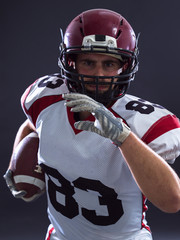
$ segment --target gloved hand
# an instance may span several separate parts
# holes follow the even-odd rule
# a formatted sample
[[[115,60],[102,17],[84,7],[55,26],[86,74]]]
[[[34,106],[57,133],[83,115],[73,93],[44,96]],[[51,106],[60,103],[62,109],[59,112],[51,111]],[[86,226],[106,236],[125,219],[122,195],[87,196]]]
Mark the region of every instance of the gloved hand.
[[[63,98],[67,100],[71,100],[66,102],[66,106],[71,107],[71,111],[74,112],[78,112],[87,111],[91,113],[95,116],[96,120],[95,122],[85,121],[81,121],[77,122],[74,124],[76,129],[89,131],[94,132],[104,137],[111,139],[113,143],[114,143],[118,146],[119,146],[123,143],[130,133],[130,129],[127,125],[123,123],[122,119],[118,118],[115,117],[105,106],[100,103],[97,102],[93,99],[85,95],[76,93],[66,93],[68,94],[63,94]]]
[[[28,193],[26,191],[22,190],[17,190],[17,189],[14,182],[13,177],[13,173],[11,169],[8,169],[4,175],[5,176],[3,176],[6,182],[6,183],[12,194],[15,198],[19,198],[27,202],[30,202],[35,200],[41,196],[45,191],[45,188],[39,192],[33,195],[33,196],[28,198],[24,196]]]
[[[4,175],[5,176],[3,176],[5,180],[7,185],[11,192],[14,197],[19,198],[24,198],[22,197],[26,195],[26,191],[22,191],[21,189],[21,191],[17,190],[15,184],[13,180],[13,173],[11,169],[8,169]]]

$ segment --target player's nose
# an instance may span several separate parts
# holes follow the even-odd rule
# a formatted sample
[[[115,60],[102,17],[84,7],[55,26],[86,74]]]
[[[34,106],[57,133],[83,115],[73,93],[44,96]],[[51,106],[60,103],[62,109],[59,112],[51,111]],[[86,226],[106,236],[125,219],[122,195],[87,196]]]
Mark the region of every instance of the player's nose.
[[[97,66],[96,67],[94,71],[94,75],[97,76],[105,76],[105,72],[104,71],[103,66],[99,65]]]

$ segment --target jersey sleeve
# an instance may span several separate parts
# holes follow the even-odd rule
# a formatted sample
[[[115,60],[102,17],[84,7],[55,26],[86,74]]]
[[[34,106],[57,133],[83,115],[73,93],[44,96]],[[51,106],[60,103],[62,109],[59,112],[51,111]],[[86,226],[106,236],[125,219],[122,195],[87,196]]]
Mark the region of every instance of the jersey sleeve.
[[[169,163],[173,163],[176,158],[180,155],[180,123],[178,118],[172,113],[163,107],[159,105],[144,100],[130,95],[127,95],[114,105],[114,109],[126,122],[134,133],[144,142]]]
[[[34,125],[35,127],[36,125],[36,121],[40,113],[44,110],[49,106],[53,104],[62,100],[62,94],[67,92],[68,91],[63,79],[57,74],[52,74],[54,75],[49,75],[42,77],[38,79],[26,89],[24,93],[21,98],[21,102],[22,108],[26,115]]]

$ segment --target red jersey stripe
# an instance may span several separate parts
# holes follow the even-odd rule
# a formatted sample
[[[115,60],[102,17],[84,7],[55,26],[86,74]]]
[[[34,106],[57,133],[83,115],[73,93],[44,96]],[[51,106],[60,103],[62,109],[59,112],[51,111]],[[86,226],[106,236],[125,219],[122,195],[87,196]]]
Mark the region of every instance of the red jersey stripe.
[[[145,214],[148,209],[147,205],[145,204],[147,199],[146,198],[142,193],[142,217],[141,228],[145,228],[146,229],[150,232],[151,232],[151,230],[149,226],[147,224],[146,226],[144,222],[145,218]]]
[[[30,115],[32,119],[34,126],[36,123],[36,121],[39,115],[43,110],[49,106],[62,100],[63,100],[62,95],[52,95],[50,96],[45,96],[35,101],[29,109],[26,109],[24,105],[23,103],[23,105],[24,109],[28,115]]]
[[[25,112],[28,113],[28,112],[25,106],[25,101],[27,97],[28,96],[32,86],[34,83],[32,84],[28,87],[24,93],[21,98],[21,104]]]
[[[142,142],[143,140],[147,145],[155,139],[167,132],[176,128],[180,128],[180,124],[179,119],[174,115],[170,115],[170,114],[161,118],[152,125],[144,135],[142,138]]]
[[[53,226],[49,231],[48,234],[49,232],[47,239],[45,240],[50,240],[52,232],[53,232],[54,228]]]

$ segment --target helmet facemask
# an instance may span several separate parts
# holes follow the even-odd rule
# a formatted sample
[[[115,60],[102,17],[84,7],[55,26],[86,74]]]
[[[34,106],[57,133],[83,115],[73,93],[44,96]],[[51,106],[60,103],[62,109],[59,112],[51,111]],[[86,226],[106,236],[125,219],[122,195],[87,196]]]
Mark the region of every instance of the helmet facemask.
[[[91,97],[97,101],[102,103],[105,105],[120,98],[124,96],[127,91],[131,81],[134,80],[135,73],[138,67],[137,64],[137,60],[135,56],[133,56],[133,52],[122,50],[117,48],[113,48],[98,46],[90,46],[89,48],[82,46],[78,46],[71,48],[64,48],[61,53],[59,60],[59,64],[62,70],[62,76],[66,79],[68,88],[70,92],[75,92],[85,94]],[[76,65],[75,63],[77,54],[81,54],[82,53],[96,53],[109,55],[119,59],[122,63],[127,65],[127,68],[118,75],[114,76],[98,76],[79,74],[74,66]],[[99,93],[99,85],[108,85],[109,87],[107,91],[103,93]],[[88,91],[86,87],[88,84],[92,85],[92,81],[96,86],[95,92]],[[74,61],[73,66],[68,63]],[[103,79],[109,79],[108,82],[103,81]],[[86,77],[86,81],[84,80]]]

